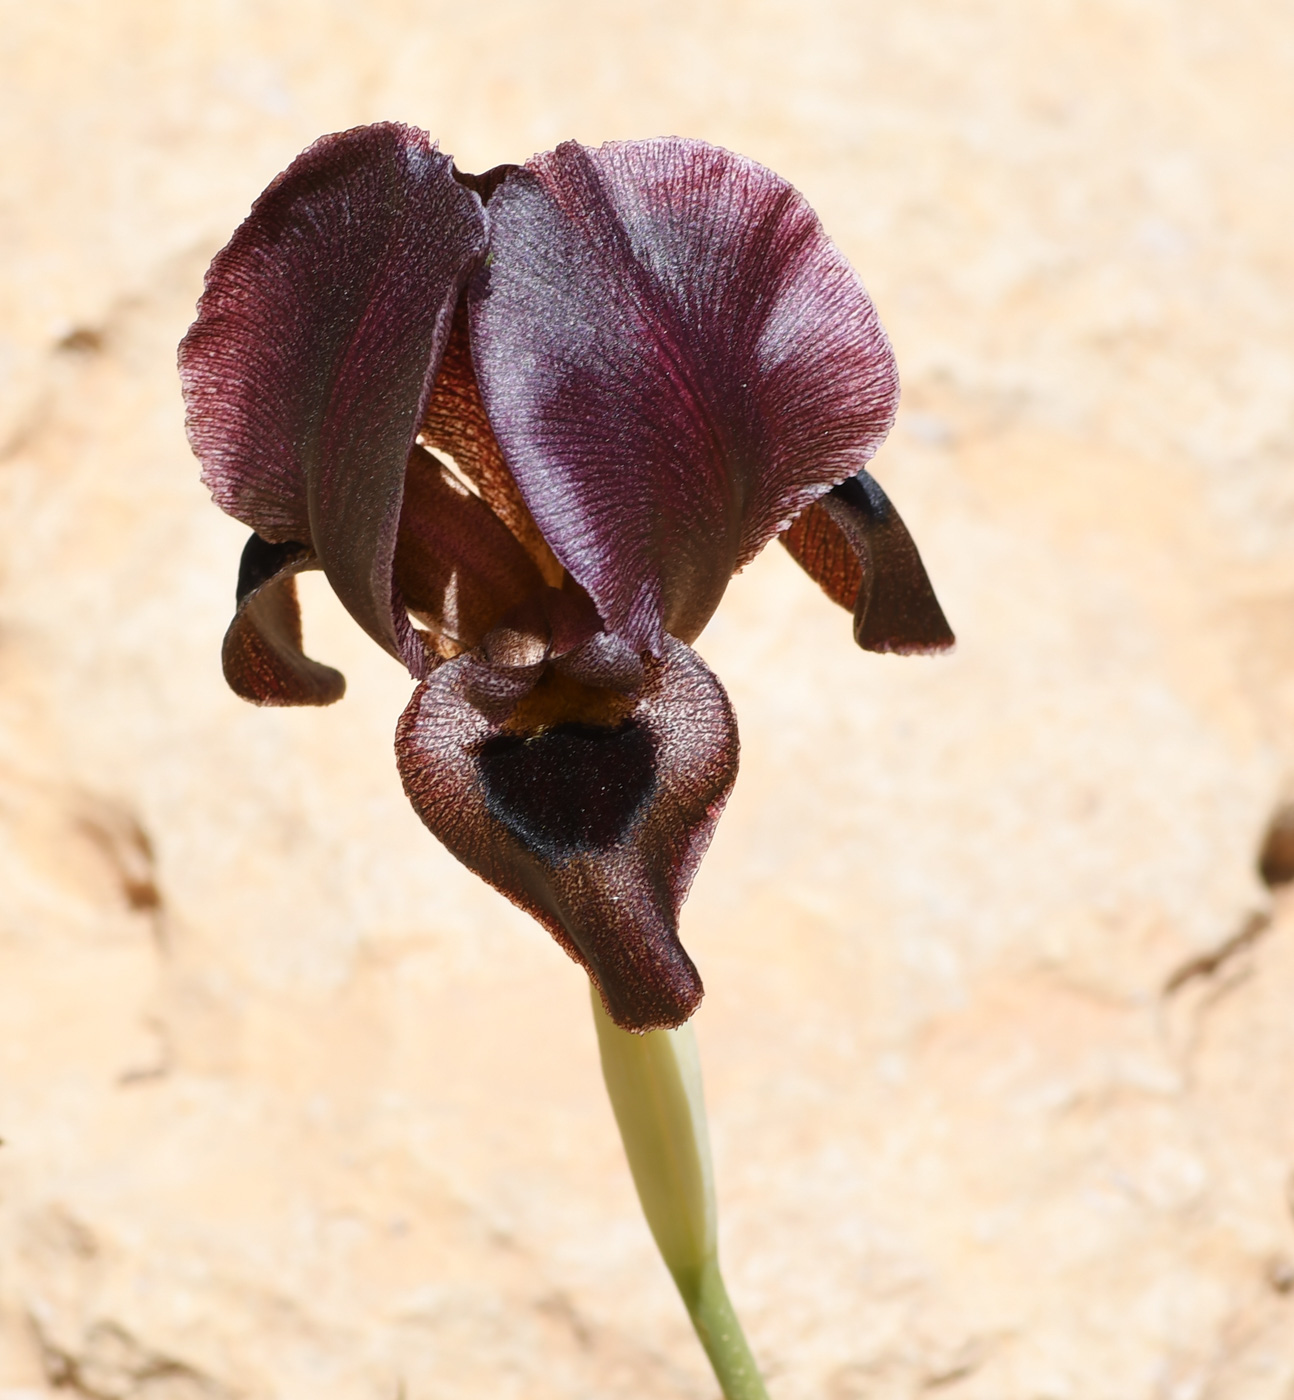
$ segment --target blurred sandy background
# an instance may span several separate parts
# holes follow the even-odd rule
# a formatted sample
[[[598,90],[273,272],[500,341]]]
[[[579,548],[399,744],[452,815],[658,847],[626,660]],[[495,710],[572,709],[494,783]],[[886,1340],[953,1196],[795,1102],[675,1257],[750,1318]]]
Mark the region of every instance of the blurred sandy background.
[[[869,284],[900,355],[905,408],[875,468],[915,531],[961,643],[953,659],[901,661],[857,653],[840,613],[773,547],[736,583],[700,646],[733,695],[743,728],[743,775],[683,920],[710,993],[700,1014],[729,1282],[778,1400],[1290,1400],[1294,1391],[1294,903],[1256,878],[1255,855],[1294,770],[1294,12],[1283,0],[851,0],[404,3],[327,0],[3,0],[0,40],[0,1400],[652,1400],[717,1393],[639,1216],[600,1085],[584,982],[548,937],[452,863],[403,802],[390,745],[409,682],[308,579],[307,646],[349,676],[347,700],[327,712],[257,712],[224,690],[217,663],[244,532],[208,504],[183,435],[173,358],[208,261],[266,182],[317,134],[384,117],[424,125],[470,170],[578,139],[685,133],[728,145],[781,171],[804,191]]]

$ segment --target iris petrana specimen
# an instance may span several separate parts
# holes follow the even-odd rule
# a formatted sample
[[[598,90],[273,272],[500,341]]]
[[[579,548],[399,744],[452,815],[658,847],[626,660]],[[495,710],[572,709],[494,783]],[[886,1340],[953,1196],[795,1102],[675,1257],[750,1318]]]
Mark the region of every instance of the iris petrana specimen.
[[[417,682],[395,735],[399,773],[418,816],[457,858],[543,924],[591,978],[605,1076],[644,1209],[729,1399],[765,1394],[717,1274],[713,1197],[690,1017],[702,998],[702,981],[677,936],[678,913],[737,773],[738,738],[722,685],[691,648],[734,574],[776,536],[834,601],[852,610],[857,644],[878,652],[939,652],[953,640],[910,536],[866,465],[892,425],[899,392],[892,352],[865,290],[800,194],[763,166],[701,142],[676,139],[560,147],[525,164],[465,175],[417,129],[380,123],[320,139],[271,184],[209,269],[196,320],[179,349],[190,439],[217,504],[250,528],[222,662],[231,688],[259,705],[329,704],[343,695],[343,676],[304,654],[294,575],[321,568],[349,613]]]

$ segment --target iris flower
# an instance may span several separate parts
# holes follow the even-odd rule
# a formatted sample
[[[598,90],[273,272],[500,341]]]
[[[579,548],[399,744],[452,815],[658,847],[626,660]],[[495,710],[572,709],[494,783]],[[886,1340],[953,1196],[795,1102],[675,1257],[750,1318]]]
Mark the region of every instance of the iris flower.
[[[865,289],[801,195],[765,167],[700,141],[676,139],[561,146],[526,163],[467,176],[419,130],[384,122],[319,139],[270,185],[213,264],[180,357],[190,439],[216,503],[250,528],[222,662],[231,688],[259,705],[329,704],[343,695],[344,677],[303,653],[295,574],[321,568],[349,613],[417,682],[396,734],[397,765],[418,816],[458,859],[536,918],[587,971],[614,1023],[633,1032],[681,1025],[700,1003],[703,983],[677,936],[678,912],[734,781],[739,750],[733,711],[720,683],[692,648],[734,575],[776,536],[835,602],[853,610],[856,643],[872,652],[931,652],[953,640],[908,531],[866,466],[892,424],[899,390],[892,351]]]
[[[776,536],[836,603],[852,610],[855,641],[872,652],[938,652],[953,639],[908,531],[866,466],[891,427],[899,393],[893,355],[867,293],[800,194],[763,166],[701,142],[676,139],[560,147],[525,164],[465,175],[417,129],[380,123],[320,139],[270,185],[210,268],[196,319],[179,350],[189,436],[217,504],[250,528],[222,662],[230,687],[253,703],[325,705],[342,697],[343,676],[304,654],[295,575],[320,568],[351,615],[417,682],[396,734],[397,767],[418,816],[456,857],[544,925],[589,974],[606,1083],[644,1210],[728,1400],[765,1400],[765,1390],[718,1271],[713,1183],[691,1017],[703,986],[677,935],[678,913],[735,779],[739,741],[722,685],[692,648],[734,575]]]

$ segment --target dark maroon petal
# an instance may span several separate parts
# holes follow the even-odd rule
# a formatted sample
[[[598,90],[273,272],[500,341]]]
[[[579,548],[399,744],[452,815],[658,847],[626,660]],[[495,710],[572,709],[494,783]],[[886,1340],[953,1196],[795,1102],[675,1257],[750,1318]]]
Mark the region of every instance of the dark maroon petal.
[[[906,654],[939,652],[950,648],[955,642],[911,535],[881,487],[866,470],[839,485],[808,508],[781,538],[790,553],[834,601],[854,612],[854,635],[859,646],[870,651]]]
[[[179,350],[190,440],[203,465],[203,476],[220,506],[270,539],[308,541],[345,606],[374,638],[421,675],[426,656],[392,590],[392,566],[405,468],[464,279],[485,249],[485,221],[478,197],[454,181],[450,159],[432,148],[425,133],[395,124],[380,124],[322,138],[301,155],[265,192],[209,270],[198,316]]]
[[[486,718],[465,696],[464,678],[477,659],[470,654],[444,665],[419,686],[397,729],[396,751],[406,791],[423,821],[457,858],[543,924],[592,977],[617,1025],[639,1031],[680,1024],[693,1013],[702,995],[700,978],[677,938],[677,915],[735,777],[738,753],[735,721],[723,688],[692,650],[666,637],[661,661],[648,665],[643,692],[618,724],[559,723],[534,734],[518,733]]]
[[[563,571],[553,556],[509,472],[482,403],[470,352],[466,304],[460,302],[430,399],[425,412],[421,436],[424,443],[449,455],[465,478],[477,488],[486,504],[519,540],[540,569],[549,584],[558,585]]]
[[[530,664],[493,664],[478,654],[469,653],[461,659],[461,694],[489,721],[502,724],[514,713],[519,702],[533,691],[544,670],[543,660]]]
[[[823,491],[863,468],[889,429],[898,397],[893,356],[868,295],[803,198],[785,181],[753,162],[697,141],[669,140],[609,144],[593,151],[568,142],[509,177],[490,201],[492,259],[469,289],[474,364],[491,423],[525,501],[556,556],[588,591],[608,627],[635,647],[660,651],[662,629],[689,641],[705,625],[732,574]]]
[[[343,697],[345,678],[337,671],[303,655],[301,619],[295,586],[295,574],[320,567],[309,547],[294,541],[272,544],[253,533],[242,555],[237,592],[238,609],[223,642],[222,661],[226,682],[240,697],[261,705],[327,705]]]
[[[408,463],[395,563],[396,579],[405,605],[436,634],[463,649],[476,645],[507,611],[546,586],[532,558],[480,497],[471,492],[429,453],[416,446]]]

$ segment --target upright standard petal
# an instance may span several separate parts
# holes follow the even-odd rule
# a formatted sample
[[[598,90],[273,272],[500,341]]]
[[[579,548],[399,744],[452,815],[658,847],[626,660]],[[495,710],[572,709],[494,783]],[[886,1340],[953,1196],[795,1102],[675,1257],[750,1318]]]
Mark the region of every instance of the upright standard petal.
[[[955,641],[912,537],[879,483],[865,470],[837,486],[808,508],[781,537],[786,548],[833,600],[854,613],[854,637],[859,646],[869,651],[908,654],[934,653],[949,649]]]
[[[510,176],[491,198],[492,259],[469,291],[473,356],[488,416],[525,501],[558,559],[588,591],[609,629],[660,656],[664,631],[691,641],[712,614],[731,575],[819,495],[863,467],[890,428],[898,394],[892,351],[863,287],[802,197],[784,180],[749,160],[698,141],[670,139],[609,144],[593,151],[569,142]]]
[[[345,607],[380,644],[422,675],[426,660],[393,587],[393,563],[405,470],[464,281],[486,248],[485,219],[479,198],[454,179],[451,162],[416,129],[385,122],[320,139],[268,187],[208,273],[198,316],[179,350],[189,435],[217,504],[271,541],[298,540],[309,544]]]
[[[735,778],[738,754],[735,722],[726,694],[698,656],[683,644],[666,637],[661,661],[649,665],[638,697],[605,697],[623,708],[615,723],[564,722],[526,730],[487,717],[467,694],[477,660],[471,653],[443,665],[418,687],[398,726],[396,752],[406,792],[423,821],[458,859],[536,918],[589,973],[617,1025],[639,1031],[679,1025],[693,1013],[703,994],[700,978],[677,937],[677,915]]]

